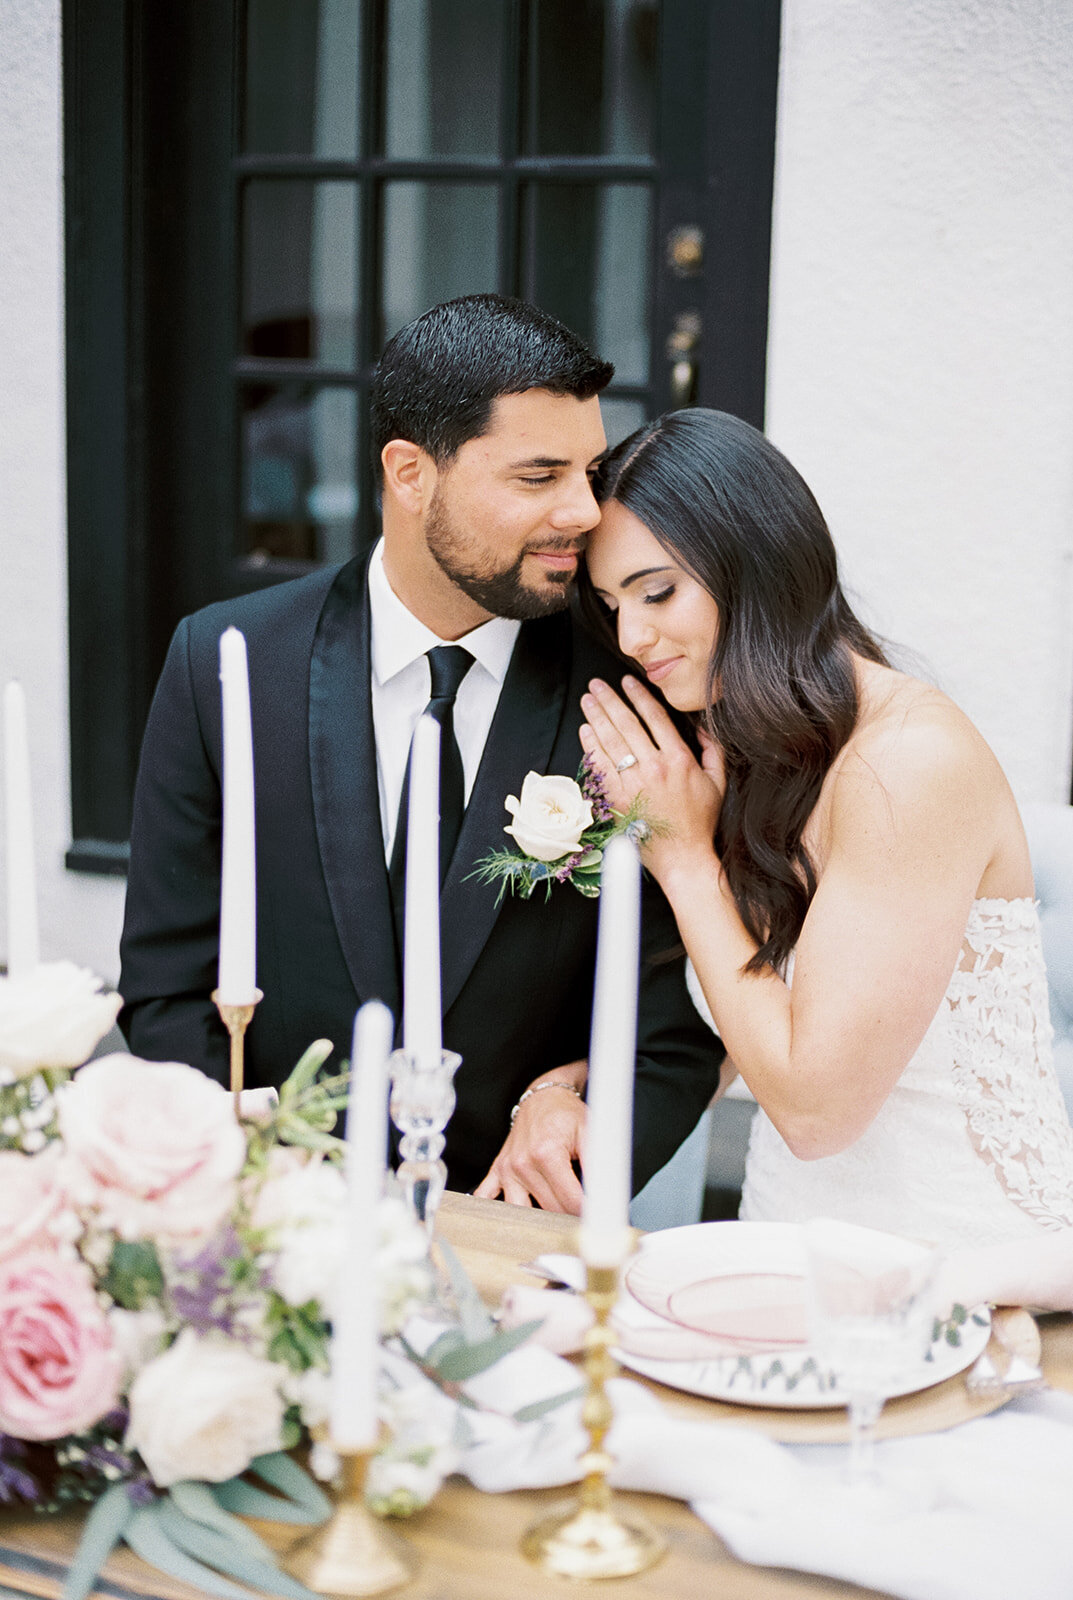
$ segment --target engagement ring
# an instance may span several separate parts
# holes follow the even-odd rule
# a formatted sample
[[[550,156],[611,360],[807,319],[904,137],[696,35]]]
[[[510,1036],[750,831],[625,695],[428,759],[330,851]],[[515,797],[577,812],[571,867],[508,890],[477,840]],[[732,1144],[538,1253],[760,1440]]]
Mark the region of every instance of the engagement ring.
[[[616,766],[616,772],[621,773],[638,763],[638,758],[632,752],[623,758]]]

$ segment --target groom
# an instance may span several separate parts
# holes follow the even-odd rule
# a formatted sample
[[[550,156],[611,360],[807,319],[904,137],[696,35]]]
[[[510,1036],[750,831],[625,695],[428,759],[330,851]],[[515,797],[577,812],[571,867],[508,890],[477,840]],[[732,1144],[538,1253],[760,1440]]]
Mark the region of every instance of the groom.
[[[504,844],[505,804],[530,770],[574,776],[579,760],[580,697],[591,675],[617,675],[615,662],[574,625],[566,608],[579,556],[599,515],[590,478],[606,446],[597,396],[613,372],[564,327],[531,305],[479,294],[436,307],[396,334],[384,351],[372,389],[372,434],[382,493],[383,537],[369,555],[196,613],[177,628],[149,715],[135,797],[122,961],[120,1021],[132,1050],[150,1059],[183,1059],[226,1082],[228,1041],[213,1006],[219,916],[221,723],[217,640],[229,623],[244,631],[248,648],[257,792],[258,982],[265,993],[247,1035],[247,1085],[279,1084],[312,1039],[325,1036],[346,1056],[356,1007],[376,997],[401,1014],[398,911],[403,841],[398,829],[411,731],[426,706],[441,718],[445,745],[445,873],[441,895],[444,1046],[462,1054],[445,1154],[451,1187],[576,1212],[598,907],[568,886],[503,904],[471,874],[479,859]],[[657,888],[646,883],[634,1127],[634,1190],[640,1188],[688,1135],[717,1086],[722,1050],[691,1007],[680,958],[658,960],[679,943],[673,919]]]

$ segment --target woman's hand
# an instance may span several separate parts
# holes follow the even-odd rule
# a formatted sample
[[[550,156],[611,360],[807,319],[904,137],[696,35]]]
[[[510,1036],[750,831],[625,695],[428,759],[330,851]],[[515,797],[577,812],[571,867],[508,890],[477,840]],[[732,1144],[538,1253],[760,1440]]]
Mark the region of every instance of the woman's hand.
[[[581,1060],[559,1067],[534,1080],[516,1114],[509,1133],[489,1172],[474,1193],[476,1197],[494,1199],[501,1195],[509,1203],[526,1207],[535,1203],[543,1209],[580,1215],[583,1191],[573,1163],[579,1163],[587,1109],[580,1096],[587,1079],[587,1061]]]
[[[599,679],[592,681],[580,704],[588,720],[580,729],[581,744],[598,773],[609,801],[616,811],[626,812],[639,795],[644,803],[644,817],[653,831],[643,847],[645,865],[658,877],[675,866],[714,859],[713,838],[725,788],[722,755],[715,743],[702,734],[703,759],[699,763],[680,736],[665,708],[634,677],[622,679],[630,705]]]

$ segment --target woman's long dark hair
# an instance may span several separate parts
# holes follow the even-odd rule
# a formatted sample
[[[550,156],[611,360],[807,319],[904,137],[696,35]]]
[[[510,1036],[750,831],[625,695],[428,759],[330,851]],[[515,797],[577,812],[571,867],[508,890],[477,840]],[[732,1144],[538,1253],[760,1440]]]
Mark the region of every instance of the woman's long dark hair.
[[[707,707],[697,718],[724,751],[727,785],[715,841],[740,916],[759,947],[747,970],[781,969],[798,936],[816,886],[815,870],[801,839],[827,773],[855,727],[859,708],[851,652],[886,665],[881,647],[852,611],[839,585],[836,554],[823,514],[801,476],[759,431],[727,413],[693,407],[660,417],[617,446],[602,464],[598,498],[617,501],[639,518],[672,556],[702,584],[718,606],[719,625],[708,669]],[[606,639],[615,626],[583,572],[578,593],[584,615]]]

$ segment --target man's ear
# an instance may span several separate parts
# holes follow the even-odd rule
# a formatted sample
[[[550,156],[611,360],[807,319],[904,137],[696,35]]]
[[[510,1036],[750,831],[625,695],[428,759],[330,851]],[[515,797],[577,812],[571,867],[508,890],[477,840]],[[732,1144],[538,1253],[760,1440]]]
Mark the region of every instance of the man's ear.
[[[419,515],[424,512],[432,498],[438,477],[438,472],[435,463],[426,451],[412,442],[395,438],[386,444],[381,453],[385,495],[390,495],[407,513]]]

